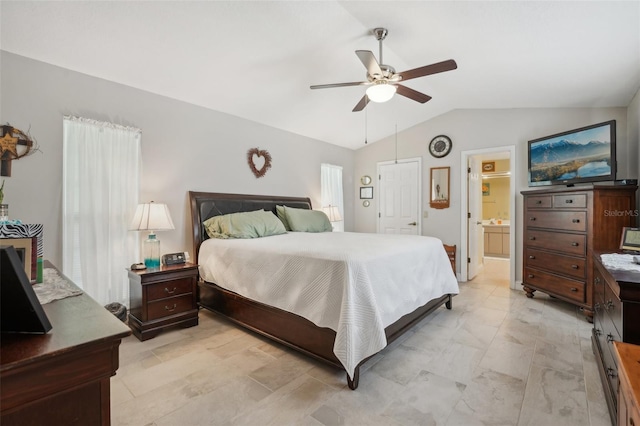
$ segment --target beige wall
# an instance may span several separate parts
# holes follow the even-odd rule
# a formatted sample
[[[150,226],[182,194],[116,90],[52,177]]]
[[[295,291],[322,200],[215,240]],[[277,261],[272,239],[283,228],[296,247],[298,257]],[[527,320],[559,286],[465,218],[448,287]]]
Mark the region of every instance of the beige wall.
[[[192,250],[192,235],[187,194],[188,190],[274,195],[309,196],[315,208],[320,208],[320,164],[325,162],[343,166],[346,230],[352,226],[354,193],[353,167],[354,155],[353,151],[222,113],[46,64],[2,51],[0,55],[2,79],[0,83],[2,122],[30,132],[37,140],[42,152],[14,161],[11,177],[6,178],[5,200],[10,206],[10,217],[25,223],[44,223],[44,256],[61,267],[62,116],[70,114],[142,128],[142,175],[140,201],[167,202],[176,228],[161,235],[163,253]],[[254,147],[268,150],[273,158],[272,167],[263,178],[255,179],[246,162],[246,151]]]
[[[507,177],[501,177],[497,178],[485,178],[482,180],[483,186],[489,184],[489,195],[482,195],[482,202],[483,220],[496,219],[510,219],[509,205],[510,203],[510,179]]]

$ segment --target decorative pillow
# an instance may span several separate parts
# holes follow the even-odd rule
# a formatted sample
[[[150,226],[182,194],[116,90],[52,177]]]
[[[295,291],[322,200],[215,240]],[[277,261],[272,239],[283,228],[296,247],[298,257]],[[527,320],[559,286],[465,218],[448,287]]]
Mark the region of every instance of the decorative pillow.
[[[302,209],[292,208],[284,206],[284,210],[287,221],[292,231],[301,232],[332,232],[333,229],[330,221],[325,213],[321,211]]]
[[[203,224],[210,238],[220,238],[224,239],[231,238],[256,238],[287,233],[283,224],[273,213],[263,210],[235,213],[213,217],[206,220]]]
[[[276,213],[277,217],[281,220],[284,226],[287,231],[291,231],[291,228],[287,220],[287,218],[285,212],[285,206],[281,205],[276,205]]]

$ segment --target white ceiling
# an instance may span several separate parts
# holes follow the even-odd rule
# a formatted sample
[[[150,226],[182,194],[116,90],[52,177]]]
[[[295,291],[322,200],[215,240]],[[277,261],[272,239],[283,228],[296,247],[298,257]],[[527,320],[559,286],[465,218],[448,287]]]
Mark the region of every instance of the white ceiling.
[[[458,70],[410,80],[405,85],[434,97],[423,105],[397,95],[389,103],[368,105],[368,142],[372,142],[412,126],[456,108],[590,107],[627,106],[640,86],[640,1],[557,1],[549,2],[445,1],[255,1],[177,1],[106,1],[56,2],[44,1],[1,1],[0,6],[0,48],[10,52],[241,117],[312,138],[355,149],[364,146],[365,112],[350,112],[365,92],[363,87],[310,90],[309,85],[365,80],[365,69],[353,51],[370,49],[378,58],[378,43],[369,31],[382,25],[390,32],[384,43],[384,62],[402,71],[449,59],[456,59]]]

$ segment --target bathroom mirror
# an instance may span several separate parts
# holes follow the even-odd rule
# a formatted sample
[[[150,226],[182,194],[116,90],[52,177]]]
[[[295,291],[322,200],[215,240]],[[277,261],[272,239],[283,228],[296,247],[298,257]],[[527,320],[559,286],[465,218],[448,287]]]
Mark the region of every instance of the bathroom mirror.
[[[370,176],[366,175],[365,175],[361,177],[361,182],[363,185],[367,185],[371,184],[372,181]]]
[[[450,205],[450,167],[436,167],[430,169],[430,207],[438,209],[448,208]]]

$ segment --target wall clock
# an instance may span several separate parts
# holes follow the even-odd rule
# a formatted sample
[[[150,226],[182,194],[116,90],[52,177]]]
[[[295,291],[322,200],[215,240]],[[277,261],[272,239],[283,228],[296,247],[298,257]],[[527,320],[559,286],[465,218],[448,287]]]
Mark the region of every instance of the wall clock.
[[[432,156],[437,158],[441,158],[449,154],[452,148],[452,144],[451,140],[448,136],[444,135],[439,135],[432,139],[429,145],[429,151]]]

